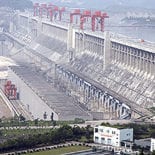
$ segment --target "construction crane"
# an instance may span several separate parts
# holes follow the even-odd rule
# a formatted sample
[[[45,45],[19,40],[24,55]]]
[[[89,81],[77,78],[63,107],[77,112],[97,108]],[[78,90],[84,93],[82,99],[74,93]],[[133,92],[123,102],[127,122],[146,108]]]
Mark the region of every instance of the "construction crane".
[[[73,17],[76,16],[80,16],[81,18],[81,13],[80,9],[76,9],[71,13],[70,14],[70,23],[73,23]]]
[[[86,21],[86,18],[91,17],[91,11],[90,10],[87,10],[83,11],[83,12],[80,18],[80,29],[82,29],[83,31],[84,27],[83,26]]]

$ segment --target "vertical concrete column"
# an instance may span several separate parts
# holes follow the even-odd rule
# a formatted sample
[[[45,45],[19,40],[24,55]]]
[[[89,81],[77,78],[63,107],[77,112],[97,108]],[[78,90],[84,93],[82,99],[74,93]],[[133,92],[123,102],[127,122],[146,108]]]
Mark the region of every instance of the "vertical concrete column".
[[[140,70],[141,72],[143,67],[142,55],[143,57],[142,52],[140,49],[139,53],[140,52],[139,58],[140,60],[140,64],[139,62],[140,66],[139,64]]]
[[[20,23],[21,18],[20,17],[19,12],[18,12],[14,14],[12,18],[13,22],[14,22],[13,27],[13,31],[17,31],[19,28],[21,24]]]
[[[148,76],[149,72],[149,66],[148,53],[146,53],[145,58],[145,71],[147,74]]]
[[[119,112],[120,108],[119,110],[119,103],[116,103],[116,117],[119,118],[120,117]]]
[[[132,67],[134,70],[135,66],[135,52],[133,48],[132,53]]]
[[[155,74],[154,73],[153,69],[154,70],[153,65],[154,59],[153,61],[153,56],[152,52],[150,56],[151,58],[150,57],[151,62],[150,60],[151,66],[150,64],[151,70],[150,68],[151,75]]]
[[[115,48],[116,58],[116,62],[118,62],[118,57],[119,55],[117,47]],[[117,45],[116,44],[116,46],[117,46]]]
[[[123,47],[122,44],[120,48],[121,50],[121,61],[120,61],[122,65],[123,63]]]
[[[144,53],[145,52],[141,51],[142,56],[141,60],[142,68],[141,69],[143,73],[144,71]]]
[[[138,50],[138,70],[141,71],[141,52],[142,51]]]
[[[101,107],[104,108],[104,95],[102,93],[101,98]]]
[[[150,52],[148,55],[148,59],[149,67],[148,65],[149,71],[150,76],[152,74],[151,71],[152,58],[151,56],[152,56]]]
[[[120,118],[122,115],[123,109],[122,105],[120,107],[119,114]]]
[[[39,36],[42,31],[42,26],[43,22],[42,24],[42,18],[40,18],[38,19],[37,28],[37,36]]]
[[[77,51],[73,49],[75,49],[75,30],[73,30],[73,28],[71,24],[70,23],[68,27],[67,42],[67,49],[69,52],[69,60],[72,60],[70,61],[74,60],[75,56],[75,51]]]
[[[146,61],[145,59],[146,63],[146,72],[148,76],[149,72],[149,53],[147,51],[146,56]]]
[[[152,53],[152,75],[154,75],[155,65],[155,54],[154,57]]]
[[[27,32],[29,35],[31,31],[30,30],[30,26],[31,20],[29,16],[28,14],[27,22],[26,26],[27,24],[26,29],[27,27]]]
[[[103,70],[110,64],[111,60],[110,58],[111,54],[111,48],[110,44],[111,46],[110,35],[108,31],[106,32],[105,30],[104,36],[105,40],[104,38],[104,48],[103,63]]]
[[[14,30],[14,25],[12,21],[10,21],[9,27],[9,31],[11,34]]]
[[[125,66],[129,65],[128,64],[128,49],[125,45]]]
[[[129,53],[130,57],[129,66],[131,69],[132,65],[132,50],[133,49],[129,48]]]
[[[135,67],[138,71],[139,67],[139,64],[138,51],[136,49],[135,54],[136,54],[135,57]]]
[[[108,96],[105,96],[105,101],[104,105],[105,109],[108,109]]]
[[[117,60],[117,55],[115,47],[113,50],[114,52],[114,62],[118,61]]]
[[[127,66],[130,66],[130,50],[128,46],[127,49]]]
[[[147,62],[146,64],[147,60],[147,57],[145,52],[143,52],[143,64],[144,68],[143,66],[143,71],[146,72],[146,66]]]

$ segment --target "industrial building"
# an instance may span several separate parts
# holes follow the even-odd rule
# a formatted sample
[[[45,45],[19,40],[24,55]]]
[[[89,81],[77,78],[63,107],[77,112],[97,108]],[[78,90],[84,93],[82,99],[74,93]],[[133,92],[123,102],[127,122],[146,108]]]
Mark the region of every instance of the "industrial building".
[[[60,8],[51,5],[35,3],[34,6],[34,12],[15,12],[10,23],[10,31],[4,33],[5,39],[6,50],[9,51],[9,56],[17,62],[18,66],[10,67],[7,80],[12,81],[15,85],[19,94],[19,99],[25,108],[33,118],[38,118],[43,119],[43,114],[47,113],[47,119],[49,119],[52,112],[55,120],[68,120],[78,118],[82,118],[86,120],[97,119],[114,119],[149,118],[153,116],[149,109],[155,106],[155,44],[141,40],[133,40],[127,37],[109,32],[104,31],[104,22],[109,16],[105,13],[101,11],[95,11],[71,9]],[[98,24],[96,18],[101,20]]]
[[[155,138],[151,138],[151,145],[150,150],[152,153],[155,149]]]
[[[99,144],[114,146],[119,147],[123,144],[121,143],[125,143],[126,146],[126,142],[130,142],[132,145],[133,139],[133,129],[118,128],[105,126],[98,126],[94,128],[94,142],[97,143],[101,143]]]

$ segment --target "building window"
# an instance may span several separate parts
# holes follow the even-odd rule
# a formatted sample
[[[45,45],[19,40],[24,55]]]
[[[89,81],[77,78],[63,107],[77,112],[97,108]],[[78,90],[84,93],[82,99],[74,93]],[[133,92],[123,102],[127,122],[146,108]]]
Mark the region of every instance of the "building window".
[[[107,144],[111,145],[111,139],[109,137],[107,140]]]
[[[117,132],[113,131],[112,130],[112,134],[115,134]]]
[[[99,132],[98,131],[98,128],[95,128],[95,133]]]
[[[107,133],[109,133],[109,130],[107,130]]]
[[[100,129],[100,132],[103,132],[103,129]]]
[[[96,137],[95,135],[95,142],[98,143],[99,141],[99,137]]]
[[[104,144],[105,144],[105,138],[101,138],[101,143]]]

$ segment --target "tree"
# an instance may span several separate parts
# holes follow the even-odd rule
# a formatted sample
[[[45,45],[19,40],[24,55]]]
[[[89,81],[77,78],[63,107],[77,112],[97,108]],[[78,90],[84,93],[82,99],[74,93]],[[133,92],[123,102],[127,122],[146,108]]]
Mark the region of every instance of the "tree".
[[[57,126],[56,125],[56,121],[53,121],[53,127]]]
[[[83,134],[83,132],[79,126],[74,126],[73,128],[73,132],[74,138],[81,138],[82,134]]]
[[[143,150],[143,148],[142,148],[139,155],[144,155]]]
[[[38,126],[38,119],[35,119],[34,122],[35,126]]]
[[[152,153],[152,155],[155,155],[155,149]]]

